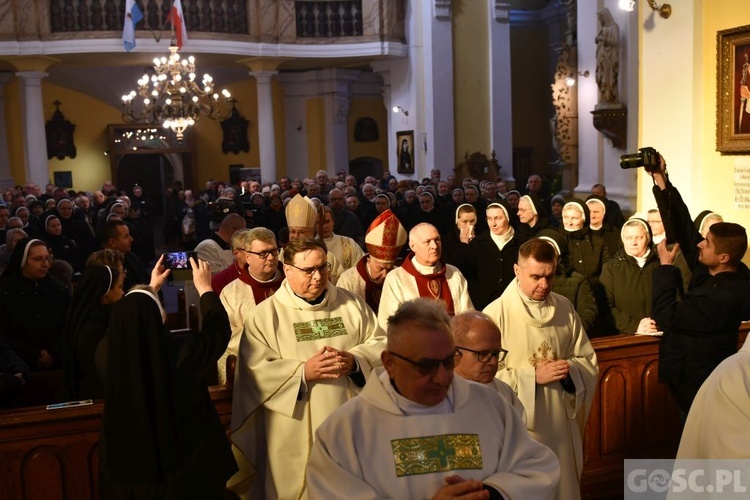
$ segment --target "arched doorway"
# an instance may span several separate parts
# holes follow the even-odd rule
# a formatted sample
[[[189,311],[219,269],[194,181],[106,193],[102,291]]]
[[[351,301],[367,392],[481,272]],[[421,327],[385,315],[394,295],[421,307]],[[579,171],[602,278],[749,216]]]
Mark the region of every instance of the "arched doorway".
[[[164,194],[167,187],[171,186],[174,180],[174,169],[168,158],[161,154],[122,155],[118,165],[115,182],[119,189],[124,190],[131,196],[133,187],[137,184],[143,189],[143,196],[153,203],[154,215],[162,215],[164,205]]]

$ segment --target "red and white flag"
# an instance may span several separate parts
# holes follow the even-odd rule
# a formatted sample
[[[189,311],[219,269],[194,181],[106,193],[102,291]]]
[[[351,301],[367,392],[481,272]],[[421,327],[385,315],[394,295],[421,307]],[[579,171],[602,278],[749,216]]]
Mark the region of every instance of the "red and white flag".
[[[170,20],[174,28],[177,47],[181,48],[188,39],[184,16],[182,7],[181,0],[174,0],[170,14]]]

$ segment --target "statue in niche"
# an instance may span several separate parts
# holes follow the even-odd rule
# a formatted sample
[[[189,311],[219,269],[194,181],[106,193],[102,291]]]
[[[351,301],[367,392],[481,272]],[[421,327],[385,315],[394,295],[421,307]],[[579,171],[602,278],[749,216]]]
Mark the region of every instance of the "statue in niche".
[[[619,27],[615,22],[609,9],[603,8],[597,13],[598,23],[598,32],[595,38],[596,48],[596,67],[595,76],[600,95],[600,99],[597,108],[604,107],[620,107],[618,87],[619,61]]]

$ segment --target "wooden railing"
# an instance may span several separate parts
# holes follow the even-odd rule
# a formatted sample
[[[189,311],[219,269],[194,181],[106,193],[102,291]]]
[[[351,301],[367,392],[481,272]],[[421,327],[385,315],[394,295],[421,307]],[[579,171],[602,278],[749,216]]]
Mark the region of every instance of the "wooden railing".
[[[58,499],[93,500],[98,498],[98,470],[99,464],[98,445],[104,405],[103,401],[95,401],[93,405],[63,409],[49,410],[42,406],[0,412],[0,500],[41,500]],[[228,376],[227,385],[209,387],[210,395],[224,428],[228,433],[231,416],[232,376]],[[235,356],[231,356],[227,361],[227,373],[234,373]]]
[[[117,31],[122,29],[124,21],[124,3],[119,0],[50,0],[50,23],[52,33],[102,31]],[[248,34],[246,0],[186,0],[182,2],[187,31],[244,34]],[[171,26],[167,21],[173,0],[137,0],[136,3],[143,14],[143,20],[136,25],[136,31],[169,32]]]
[[[297,36],[303,38],[329,38],[359,36],[363,35],[362,16],[362,0],[348,1],[326,0],[297,0],[295,3]]]
[[[264,41],[306,39],[335,39],[349,37],[377,38],[381,40],[403,40],[405,32],[405,0],[284,0],[181,0],[187,31],[193,34],[228,34],[246,36]],[[64,35],[106,31],[113,32],[122,31],[125,15],[125,0],[51,0],[47,2],[40,2],[40,11],[22,13],[25,26],[15,26],[17,35],[27,35],[27,28],[36,27],[40,34],[50,33]],[[135,27],[136,34],[149,32],[156,37],[169,37],[171,25],[168,19],[173,0],[135,0],[144,17]],[[0,23],[0,38],[4,34],[2,21]],[[37,27],[33,23],[35,14],[38,20]]]

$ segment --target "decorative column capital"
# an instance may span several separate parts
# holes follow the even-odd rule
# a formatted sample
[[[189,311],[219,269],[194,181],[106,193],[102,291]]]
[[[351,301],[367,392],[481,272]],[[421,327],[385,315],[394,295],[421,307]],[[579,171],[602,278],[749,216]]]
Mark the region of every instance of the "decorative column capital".
[[[511,4],[502,0],[490,0],[491,4],[492,12],[495,21],[502,22],[506,23],[509,22]]]
[[[451,19],[451,0],[433,0],[433,11],[435,19]]]
[[[42,79],[48,76],[48,73],[37,71],[19,71],[14,74],[24,80],[26,84],[36,83],[40,83]]]
[[[256,79],[257,84],[270,84],[274,76],[280,72],[273,70],[263,70],[261,71],[251,71],[248,73]]]

